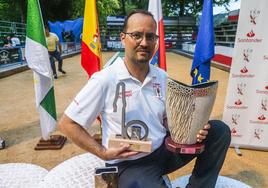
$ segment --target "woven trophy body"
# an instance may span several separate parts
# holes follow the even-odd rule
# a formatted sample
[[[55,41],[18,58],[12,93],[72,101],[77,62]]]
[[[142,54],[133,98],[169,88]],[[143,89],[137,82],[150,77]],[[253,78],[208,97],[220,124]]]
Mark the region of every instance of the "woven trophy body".
[[[166,104],[167,117],[168,121],[168,126],[172,140],[176,143],[181,144],[195,144],[197,139],[196,136],[198,133],[208,121],[215,101],[218,84],[218,81],[213,81],[195,85],[191,86],[181,83],[172,79],[168,78],[167,81]]]

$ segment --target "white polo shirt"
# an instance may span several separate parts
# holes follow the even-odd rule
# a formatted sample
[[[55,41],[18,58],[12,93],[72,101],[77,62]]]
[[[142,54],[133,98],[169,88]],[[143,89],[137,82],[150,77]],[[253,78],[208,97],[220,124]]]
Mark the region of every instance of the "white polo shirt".
[[[148,138],[152,139],[152,151],[156,150],[161,145],[166,134],[166,130],[163,124],[163,120],[166,116],[165,107],[166,73],[162,70],[152,65],[150,65],[149,71],[143,83],[131,76],[126,67],[123,60],[121,58],[117,58],[117,60],[110,66],[94,74],[82,90],[78,94],[66,110],[65,114],[77,123],[84,127],[90,126],[92,124],[99,114],[101,114],[102,120],[102,145],[108,149],[108,136],[115,134],[121,134],[122,102],[122,98],[119,96],[117,103],[117,112],[113,112],[113,103],[115,96],[117,83],[123,81],[126,86],[126,113],[125,115],[126,123],[132,120],[141,120],[148,126],[149,130]],[[133,160],[149,154],[147,153],[141,153],[125,160]],[[110,163],[121,162],[123,160],[114,160],[106,162]]]

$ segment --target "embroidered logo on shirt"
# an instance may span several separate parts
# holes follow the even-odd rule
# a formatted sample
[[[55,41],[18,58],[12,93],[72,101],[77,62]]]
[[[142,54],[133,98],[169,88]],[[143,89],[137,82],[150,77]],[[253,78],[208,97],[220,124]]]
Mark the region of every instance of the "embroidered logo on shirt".
[[[158,83],[153,83],[153,87],[155,91],[156,95],[157,98],[161,98],[162,97],[161,90],[161,85]]]
[[[132,96],[132,90],[128,90],[130,91],[125,91],[125,97],[129,97]],[[122,98],[122,92],[119,93],[119,98]]]

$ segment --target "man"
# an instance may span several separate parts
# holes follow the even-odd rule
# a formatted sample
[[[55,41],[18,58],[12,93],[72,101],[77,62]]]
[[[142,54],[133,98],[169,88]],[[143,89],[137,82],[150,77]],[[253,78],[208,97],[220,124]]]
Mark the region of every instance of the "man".
[[[12,47],[20,46],[21,44],[20,40],[17,36],[16,37],[14,33],[11,34],[11,40],[10,38]]]
[[[48,50],[50,57],[51,68],[52,68],[54,79],[56,79],[58,78],[57,74],[56,69],[54,58],[58,61],[58,71],[62,73],[62,74],[66,74],[66,73],[62,68],[63,61],[62,60],[61,56],[62,52],[62,48],[60,42],[59,44],[59,39],[57,35],[51,32],[50,31],[48,26],[46,24],[45,28],[46,42],[48,49]],[[57,46],[59,50],[58,52],[57,50]]]
[[[12,47],[11,37],[10,36],[6,36],[4,40],[4,44],[3,47],[8,48],[8,47]]]
[[[215,186],[218,174],[223,164],[230,141],[230,131],[227,125],[219,121],[211,121],[201,130],[197,136],[197,142],[204,142],[206,149],[201,155],[182,155],[173,153],[167,150],[164,143],[164,139],[167,131],[164,125],[166,120],[165,103],[166,73],[160,69],[149,64],[149,61],[153,54],[158,36],[156,34],[156,23],[151,13],[140,10],[129,14],[125,21],[123,31],[120,35],[122,43],[125,47],[125,55],[124,60],[120,59],[105,69],[93,75],[86,85],[75,98],[65,112],[59,123],[60,130],[82,148],[105,160],[107,166],[118,166],[119,172],[119,188],[146,188],[150,187],[159,188],[166,187],[162,175],[172,172],[188,163],[197,156],[196,164],[189,182],[188,187],[204,187],[209,188]],[[116,85],[119,81],[123,81],[126,86],[126,99],[127,103],[126,112],[126,122],[136,119],[145,122],[149,129],[149,133],[148,137],[152,140],[152,153],[140,153],[129,150],[130,145],[123,145],[119,148],[108,148],[108,137],[112,134],[116,134],[121,133],[121,110],[113,111],[113,102],[116,89]],[[102,120],[102,132],[103,136],[102,145],[98,144],[86,131],[83,127],[91,125],[99,114],[101,114]],[[117,109],[121,109],[123,103],[117,100]],[[157,93],[155,89],[154,85],[159,85]]]

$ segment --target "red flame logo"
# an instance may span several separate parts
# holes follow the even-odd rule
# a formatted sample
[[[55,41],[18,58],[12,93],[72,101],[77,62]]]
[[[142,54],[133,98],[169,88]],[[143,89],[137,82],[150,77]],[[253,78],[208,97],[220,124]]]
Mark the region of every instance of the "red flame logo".
[[[233,133],[234,134],[238,132],[233,128],[231,131],[231,133]]]
[[[251,38],[255,36],[255,34],[252,29],[248,34],[247,32],[247,37],[250,37]]]
[[[268,90],[268,86],[266,86],[265,89]]]
[[[248,71],[249,70],[245,67],[239,71],[242,73],[247,73]]]
[[[242,103],[242,102],[239,98],[236,102],[235,100],[235,105],[241,105]]]
[[[260,120],[265,120],[267,118],[263,115],[262,114],[261,116],[257,118]]]

